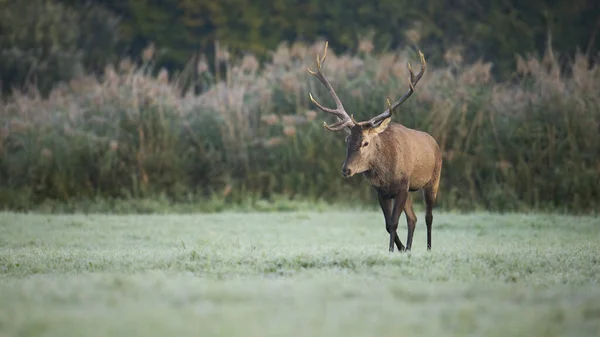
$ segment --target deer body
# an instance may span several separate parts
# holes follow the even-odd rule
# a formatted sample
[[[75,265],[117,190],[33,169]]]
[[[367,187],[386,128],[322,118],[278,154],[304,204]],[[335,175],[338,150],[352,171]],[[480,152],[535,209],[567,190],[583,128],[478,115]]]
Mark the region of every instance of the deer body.
[[[342,167],[342,176],[348,178],[360,173],[366,176],[377,193],[379,202],[386,222],[386,229],[390,236],[389,251],[393,251],[394,243],[400,252],[405,248],[396,233],[400,216],[403,210],[406,215],[408,231],[406,249],[410,250],[417,219],[414,212],[410,192],[422,190],[426,205],[427,249],[431,249],[432,210],[436,200],[442,165],[442,157],[438,144],[432,136],[424,132],[408,128],[400,124],[391,122],[392,111],[411,96],[426,67],[424,56],[421,52],[421,71],[415,76],[409,63],[408,67],[410,75],[409,82],[410,90],[392,105],[388,98],[388,109],[379,115],[367,121],[358,122],[348,115],[328,80],[321,72],[321,67],[325,59],[327,48],[326,44],[324,56],[320,60],[317,55],[317,72],[309,71],[326,86],[336,104],[336,109],[326,108],[310,97],[314,104],[320,109],[336,116],[339,121],[331,125],[323,124],[327,129],[333,131],[345,130],[349,134],[346,138],[346,158]]]
[[[375,189],[385,194],[394,194],[396,185],[405,179],[408,183],[409,191],[416,191],[422,188],[436,178],[441,164],[441,154],[437,143],[429,134],[408,128],[400,124],[390,123],[386,130],[380,134],[378,142],[371,142],[376,148],[377,155],[368,164],[368,170],[363,172]]]

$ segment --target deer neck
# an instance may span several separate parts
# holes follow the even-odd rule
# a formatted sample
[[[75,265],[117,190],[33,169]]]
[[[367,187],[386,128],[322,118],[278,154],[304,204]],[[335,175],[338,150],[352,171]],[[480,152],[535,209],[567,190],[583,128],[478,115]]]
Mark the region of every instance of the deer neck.
[[[386,140],[387,142],[377,144],[377,155],[372,160],[369,165],[370,169],[363,174],[369,179],[372,186],[379,190],[382,189],[391,192],[401,181],[405,180],[405,174],[402,173],[402,165],[397,161],[404,156],[403,155],[402,147],[392,139]]]
[[[364,176],[368,178],[372,186],[377,187],[375,188],[384,187],[389,184],[394,180],[394,176],[390,166],[384,161],[379,160],[372,163],[368,171],[364,172]]]

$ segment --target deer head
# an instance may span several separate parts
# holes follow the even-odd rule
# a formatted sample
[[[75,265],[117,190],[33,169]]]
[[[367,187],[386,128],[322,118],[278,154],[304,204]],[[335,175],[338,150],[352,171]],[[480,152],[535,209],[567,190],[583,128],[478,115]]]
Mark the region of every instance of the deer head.
[[[323,57],[317,55],[316,64],[317,71],[307,69],[309,73],[316,77],[327,89],[332,97],[336,105],[335,109],[325,107],[316,101],[310,93],[309,96],[312,102],[321,110],[337,117],[338,121],[330,126],[324,122],[324,127],[331,131],[337,131],[344,130],[349,134],[346,138],[346,158],[342,167],[342,175],[345,177],[350,177],[358,173],[362,173],[368,171],[381,152],[376,150],[385,147],[380,136],[387,128],[391,120],[392,114],[395,109],[403,103],[413,94],[416,85],[423,75],[426,68],[426,62],[423,54],[419,51],[421,66],[420,72],[416,75],[413,72],[409,61],[407,65],[409,72],[409,89],[405,94],[392,104],[387,98],[388,108],[384,112],[366,121],[358,122],[354,119],[353,115],[349,116],[330,83],[322,72],[322,67],[327,55],[328,42],[326,42]]]

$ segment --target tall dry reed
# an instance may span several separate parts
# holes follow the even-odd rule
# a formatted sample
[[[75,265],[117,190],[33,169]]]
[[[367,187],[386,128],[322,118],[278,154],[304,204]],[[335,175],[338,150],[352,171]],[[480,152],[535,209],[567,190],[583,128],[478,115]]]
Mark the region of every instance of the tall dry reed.
[[[308,98],[309,91],[323,104],[333,104],[323,86],[304,71],[313,65],[316,54],[322,52],[323,41],[312,44],[283,44],[273,52],[271,62],[261,65],[251,54],[235,60],[221,47],[215,58],[224,71],[212,74],[203,56],[195,67],[209,88],[198,95],[180,90],[179,78],[173,78],[163,69],[153,76],[147,65],[137,66],[125,60],[117,68],[109,67],[99,79],[89,75],[54,89],[47,99],[32,91],[15,94],[0,104],[0,187],[0,203],[6,207],[27,208],[47,198],[65,200],[84,197],[140,197],[161,194],[178,201],[198,196],[223,198],[233,201],[251,197],[268,198],[283,194],[291,198],[374,203],[371,189],[361,178],[342,180],[339,170],[344,157],[343,134],[330,133],[321,126],[323,120],[331,121],[331,116],[316,111]],[[481,62],[463,66],[459,50],[447,55],[447,67],[429,67],[412,98],[395,112],[394,121],[432,133],[442,148],[445,157],[439,205],[447,208],[513,210],[533,208],[555,208],[572,211],[592,211],[600,200],[600,70],[584,55],[577,54],[568,68],[561,67],[550,50],[544,57],[519,57],[514,81],[496,84],[491,75],[492,64]],[[330,49],[324,70],[350,113],[363,120],[385,109],[385,97],[396,98],[407,89],[407,60],[418,61],[415,50],[400,50],[383,54],[372,54],[365,40],[357,55],[337,55]],[[150,51],[145,60],[153,59]]]

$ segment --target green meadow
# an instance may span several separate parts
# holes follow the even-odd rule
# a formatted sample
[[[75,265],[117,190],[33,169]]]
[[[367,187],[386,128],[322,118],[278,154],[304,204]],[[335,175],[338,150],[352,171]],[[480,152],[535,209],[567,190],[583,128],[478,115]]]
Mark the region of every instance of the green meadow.
[[[598,336],[600,329],[600,218],[541,214],[434,213],[432,251],[426,252],[424,215],[419,211],[412,253],[387,252],[387,235],[382,215],[377,211],[303,212],[272,213],[225,213],[189,215],[57,215],[0,213],[0,336],[397,336]],[[399,236],[406,241],[405,219],[402,215]]]

